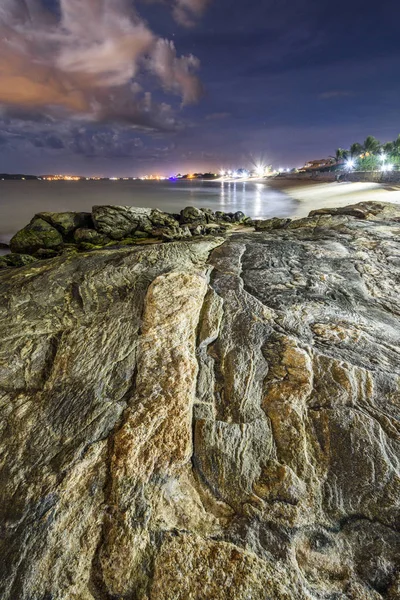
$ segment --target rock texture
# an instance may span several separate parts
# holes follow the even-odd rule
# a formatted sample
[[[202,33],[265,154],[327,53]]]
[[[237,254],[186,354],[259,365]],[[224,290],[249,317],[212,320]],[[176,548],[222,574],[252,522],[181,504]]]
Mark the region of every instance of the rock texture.
[[[253,221],[241,212],[232,213],[214,212],[210,209],[198,209],[194,207],[187,207],[178,215],[170,214],[157,209],[130,207],[132,206],[94,206],[91,213],[75,213],[71,212],[59,213],[42,212],[37,214],[26,227],[16,233],[10,242],[11,252],[16,255],[31,256],[38,260],[52,258],[63,253],[96,250],[102,247],[117,247],[163,241],[167,242],[209,235],[223,236],[230,228],[240,225],[252,227]],[[21,265],[21,260],[15,259],[0,260],[0,269]]]
[[[1,482],[0,598],[9,600],[400,600],[400,317],[399,304],[400,250],[400,209],[391,205],[366,203],[343,211],[315,212],[310,217],[258,232],[235,233],[226,240],[217,237],[67,255],[0,273],[0,330]],[[199,221],[194,210],[184,217]]]

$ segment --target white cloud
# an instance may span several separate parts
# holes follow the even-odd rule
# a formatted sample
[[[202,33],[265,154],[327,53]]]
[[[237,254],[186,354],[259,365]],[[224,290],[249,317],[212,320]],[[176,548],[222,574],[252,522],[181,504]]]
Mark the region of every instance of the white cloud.
[[[142,80],[147,71],[156,76],[164,90],[181,96],[183,104],[196,101],[201,94],[201,87],[195,74],[200,62],[191,55],[178,58],[173,43],[166,40],[158,39],[125,0],[59,0],[59,19],[46,9],[40,0],[1,0],[0,13],[0,106],[21,107],[52,115],[68,112],[72,117],[93,120],[124,120],[146,128],[170,127],[175,124],[169,105],[155,106],[149,93],[143,89]],[[180,0],[175,4],[191,14],[199,14],[204,4],[204,0]],[[140,84],[135,80],[139,75],[142,79]],[[161,117],[155,118],[158,111]]]

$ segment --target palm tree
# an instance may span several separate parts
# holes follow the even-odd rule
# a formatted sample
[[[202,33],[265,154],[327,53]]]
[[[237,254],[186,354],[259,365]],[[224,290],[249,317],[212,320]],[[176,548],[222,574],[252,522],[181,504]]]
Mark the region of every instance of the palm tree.
[[[389,154],[389,155],[393,153],[395,145],[395,142],[391,142],[389,141],[382,145],[382,150],[385,154]]]
[[[391,143],[393,144],[392,153],[395,156],[400,156],[400,133],[397,138]]]
[[[381,145],[379,141],[373,136],[368,136],[365,140],[363,146],[363,151],[367,154],[373,154],[371,155],[378,153],[381,147]]]
[[[357,143],[353,143],[350,148],[350,152],[351,158],[353,158],[360,155],[363,151],[363,147],[360,143],[356,142]]]
[[[348,155],[348,151],[344,149],[340,148],[339,147],[336,151],[335,156],[336,162],[338,163],[342,161],[347,159]]]

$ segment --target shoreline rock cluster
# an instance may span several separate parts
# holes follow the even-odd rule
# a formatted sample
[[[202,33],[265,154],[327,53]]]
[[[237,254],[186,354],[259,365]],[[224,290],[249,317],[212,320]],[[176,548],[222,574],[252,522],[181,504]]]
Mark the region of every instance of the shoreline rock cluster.
[[[88,251],[106,247],[112,248],[143,243],[176,241],[206,235],[223,235],[235,225],[252,226],[254,222],[242,212],[228,213],[192,207],[187,207],[178,214],[170,214],[157,209],[141,208],[126,206],[94,206],[91,213],[81,212],[66,212],[62,213],[44,212],[36,214],[28,225],[14,235],[10,243],[11,254],[0,258],[0,268],[19,267],[41,259],[53,258],[64,252]]]

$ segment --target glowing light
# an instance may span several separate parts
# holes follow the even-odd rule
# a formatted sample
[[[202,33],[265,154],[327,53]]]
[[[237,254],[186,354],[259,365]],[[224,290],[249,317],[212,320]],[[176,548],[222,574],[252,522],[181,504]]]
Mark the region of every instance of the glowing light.
[[[382,162],[386,162],[385,161],[387,157],[387,155],[383,153],[380,155],[380,159]]]
[[[354,160],[350,159],[346,161],[345,165],[348,170],[350,170],[354,168]]]
[[[231,176],[232,176],[232,170],[228,170],[228,175]]]
[[[233,171],[232,173],[232,177],[235,178],[239,177],[239,175],[238,171]]]
[[[255,171],[257,176],[262,177],[265,173],[266,168],[265,165],[260,165],[262,164],[258,165],[257,164]]]
[[[220,172],[220,176],[223,177],[225,176],[225,170],[221,170]]]
[[[193,174],[189,174],[188,177],[188,179],[194,179],[194,175]]]
[[[381,166],[381,171],[393,171],[394,165],[392,164],[385,164]]]
[[[245,178],[248,177],[249,173],[245,170],[241,171],[239,175],[241,178]]]

